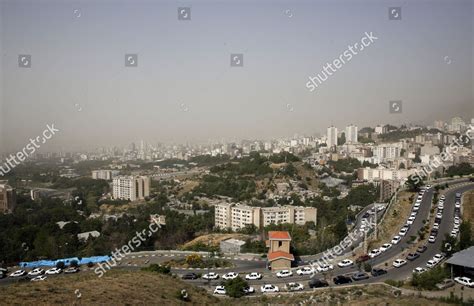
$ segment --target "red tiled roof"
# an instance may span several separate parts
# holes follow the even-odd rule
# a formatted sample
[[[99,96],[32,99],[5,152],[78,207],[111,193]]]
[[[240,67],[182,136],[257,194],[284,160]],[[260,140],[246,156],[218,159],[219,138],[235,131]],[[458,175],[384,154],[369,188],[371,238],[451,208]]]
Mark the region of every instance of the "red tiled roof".
[[[293,261],[294,260],[294,256],[291,254],[286,252],[280,251],[275,251],[277,252],[272,252],[268,254],[268,259],[269,261],[273,261],[277,259],[282,258]]]
[[[289,232],[285,231],[269,231],[268,234],[269,239],[272,240],[291,240],[291,236],[290,236]]]

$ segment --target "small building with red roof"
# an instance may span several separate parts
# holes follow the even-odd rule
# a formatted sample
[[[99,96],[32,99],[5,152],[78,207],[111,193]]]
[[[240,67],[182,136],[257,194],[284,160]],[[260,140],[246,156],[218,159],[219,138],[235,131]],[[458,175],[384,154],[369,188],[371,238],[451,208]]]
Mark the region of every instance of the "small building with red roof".
[[[272,270],[280,270],[291,269],[291,264],[294,260],[294,256],[290,253],[290,249],[291,237],[288,231],[269,231],[268,234],[267,246],[269,249],[267,257],[269,266]]]

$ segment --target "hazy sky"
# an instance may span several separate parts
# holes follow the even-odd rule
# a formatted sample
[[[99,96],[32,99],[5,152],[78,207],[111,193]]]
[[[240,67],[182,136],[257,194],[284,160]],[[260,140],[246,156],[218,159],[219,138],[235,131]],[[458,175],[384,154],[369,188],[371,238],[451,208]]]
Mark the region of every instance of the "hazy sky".
[[[247,1],[123,1],[101,0],[92,1],[0,0],[1,100],[2,149],[16,149],[25,145],[29,138],[40,134],[48,122],[62,130],[47,144],[50,149],[78,149],[106,145],[122,145],[141,139],[151,142],[204,142],[211,139],[262,138],[321,133],[331,124],[342,128],[351,123],[362,126],[384,123],[427,123],[461,114],[466,119],[474,118],[473,0],[426,1],[422,0],[270,1],[263,0]],[[312,93],[305,87],[309,77],[320,73],[323,65],[334,60],[351,45],[361,40],[367,30],[379,39],[354,57]],[[244,53],[244,67],[230,67],[230,53]],[[389,100],[403,100],[403,114],[389,114]],[[388,20],[388,7],[402,6],[402,20]],[[32,55],[31,68],[18,68],[18,54]],[[191,20],[178,20],[178,7],[191,7]],[[125,67],[125,54],[138,54],[138,67]]]

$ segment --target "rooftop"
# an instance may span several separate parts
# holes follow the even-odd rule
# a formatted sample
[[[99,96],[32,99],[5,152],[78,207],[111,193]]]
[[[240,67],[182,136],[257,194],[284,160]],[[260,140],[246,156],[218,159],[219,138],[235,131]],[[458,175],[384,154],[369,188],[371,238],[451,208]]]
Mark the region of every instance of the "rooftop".
[[[449,264],[466,267],[470,268],[474,268],[474,246],[469,247],[469,248],[453,254],[451,258],[447,260],[448,265]]]
[[[291,236],[290,236],[289,232],[285,231],[269,231],[268,234],[269,239],[272,240],[291,240]]]
[[[268,259],[269,261],[273,261],[277,259],[281,259],[281,258],[293,261],[294,260],[294,256],[291,254],[286,252],[280,251],[275,251],[277,252],[272,252],[268,254]]]

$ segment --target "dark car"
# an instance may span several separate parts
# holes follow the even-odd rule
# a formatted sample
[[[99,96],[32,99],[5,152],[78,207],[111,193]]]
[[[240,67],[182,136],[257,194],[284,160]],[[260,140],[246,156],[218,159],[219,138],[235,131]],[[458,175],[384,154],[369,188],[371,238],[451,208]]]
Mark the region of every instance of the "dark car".
[[[327,281],[320,279],[311,279],[308,283],[309,288],[315,288],[328,287],[329,285]]]
[[[350,277],[342,275],[339,275],[335,277],[334,276],[333,280],[336,285],[351,283],[352,283],[352,279]]]
[[[417,253],[422,253],[426,251],[427,250],[427,246],[425,245],[421,245],[423,246],[419,246],[417,249]]]
[[[420,254],[416,252],[414,253],[409,253],[406,258],[408,260],[412,261],[418,258],[420,255]]]
[[[184,274],[182,277],[182,279],[193,280],[198,279],[198,275],[195,273],[186,273],[188,274]]]
[[[373,268],[371,272],[372,276],[374,276],[374,277],[382,275],[387,273],[387,270],[379,268]]]
[[[356,281],[367,279],[369,278],[369,275],[367,273],[363,272],[357,272],[353,274],[352,277],[353,280]]]
[[[369,212],[365,212],[362,217],[362,218],[366,218],[365,219],[369,217],[370,216]]]
[[[370,256],[366,254],[360,256],[356,259],[356,263],[363,262],[364,262],[370,259]]]

